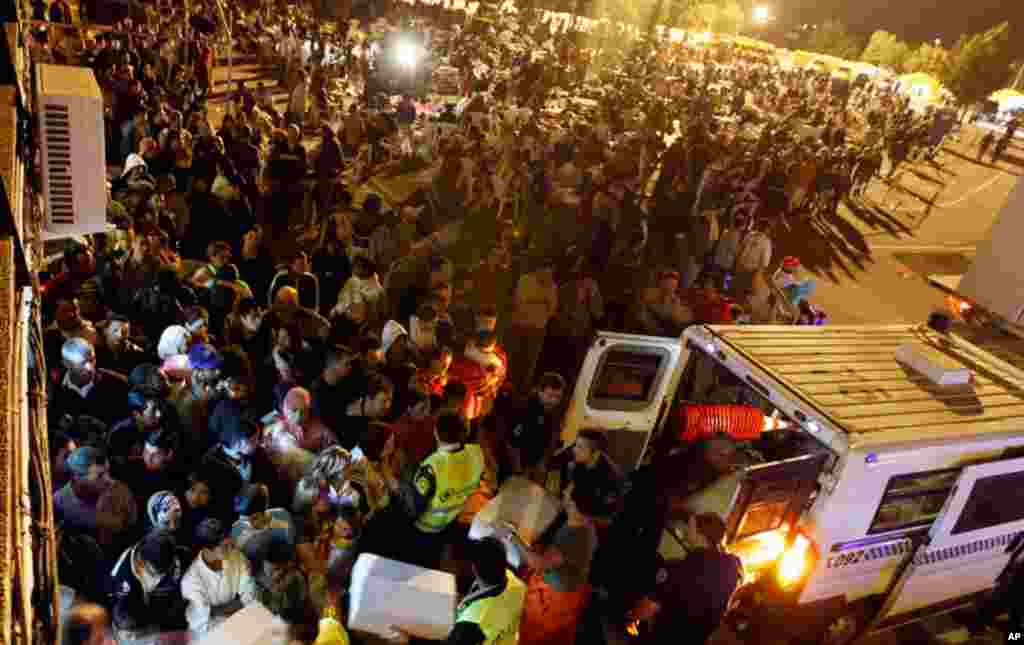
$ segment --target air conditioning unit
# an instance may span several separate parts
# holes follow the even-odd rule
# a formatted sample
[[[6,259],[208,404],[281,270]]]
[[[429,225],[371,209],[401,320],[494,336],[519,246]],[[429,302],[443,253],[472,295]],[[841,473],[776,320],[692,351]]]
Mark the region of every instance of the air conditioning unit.
[[[84,67],[37,64],[35,94],[40,130],[45,219],[43,230],[44,240],[105,232],[108,228],[106,220],[107,196],[103,97],[93,71]]]

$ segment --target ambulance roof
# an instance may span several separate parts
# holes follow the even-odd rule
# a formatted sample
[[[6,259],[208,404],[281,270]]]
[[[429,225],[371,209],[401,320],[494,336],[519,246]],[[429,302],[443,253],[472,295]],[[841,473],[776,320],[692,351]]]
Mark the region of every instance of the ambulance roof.
[[[820,327],[798,326],[716,326],[708,329],[747,360],[822,415],[828,423],[846,434],[849,449],[899,444],[932,443],[951,439],[990,438],[994,435],[1024,434],[1024,340],[977,328],[956,329],[954,334],[943,335],[925,326],[831,326]],[[947,356],[951,365],[967,367],[973,373],[973,383],[961,386],[937,386],[923,375],[897,361],[896,349],[908,343],[923,344]]]

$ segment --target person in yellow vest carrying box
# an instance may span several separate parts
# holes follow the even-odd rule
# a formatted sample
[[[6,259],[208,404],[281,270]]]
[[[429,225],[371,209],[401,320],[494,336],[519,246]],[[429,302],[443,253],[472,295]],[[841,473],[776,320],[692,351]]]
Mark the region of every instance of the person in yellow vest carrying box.
[[[516,645],[519,641],[519,627],[526,597],[526,585],[506,568],[506,550],[496,538],[486,538],[480,541],[471,541],[468,548],[475,577],[473,585],[456,609],[455,624],[443,645]],[[394,636],[389,643],[409,643],[410,637],[397,627],[393,627]]]
[[[401,484],[393,480],[389,482],[393,490],[399,494],[407,510],[414,519],[412,535],[405,545],[409,551],[402,560],[422,566],[437,569],[444,545],[462,541],[465,536],[455,535],[457,519],[470,497],[479,487],[485,464],[482,450],[478,444],[465,443],[468,430],[465,421],[456,413],[445,413],[438,418],[435,431],[438,449],[421,463],[410,482]]]

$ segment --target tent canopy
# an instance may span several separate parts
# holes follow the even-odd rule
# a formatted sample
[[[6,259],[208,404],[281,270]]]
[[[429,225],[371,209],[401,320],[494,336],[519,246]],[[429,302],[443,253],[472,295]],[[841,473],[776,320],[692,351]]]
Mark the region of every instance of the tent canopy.
[[[930,75],[925,73],[920,72],[899,76],[897,80],[905,93],[910,94],[912,98],[931,102],[936,101],[942,96],[943,88],[941,84],[937,79]]]
[[[989,98],[994,101],[999,105],[999,109],[1004,111],[1009,110],[1013,110],[1024,109],[1024,93],[1016,90],[1007,88],[994,92]]]

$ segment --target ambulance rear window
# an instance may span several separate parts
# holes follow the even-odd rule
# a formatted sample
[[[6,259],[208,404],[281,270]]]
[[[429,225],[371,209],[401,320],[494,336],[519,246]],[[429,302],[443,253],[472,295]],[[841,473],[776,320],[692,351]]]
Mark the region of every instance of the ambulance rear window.
[[[610,349],[603,357],[589,394],[589,405],[599,409],[618,409],[624,405],[631,406],[649,403],[653,398],[667,355],[661,348],[624,347]]]
[[[943,470],[901,475],[890,478],[881,502],[868,532],[869,534],[880,533],[903,529],[928,526],[936,519],[959,476],[959,469],[947,469]]]

